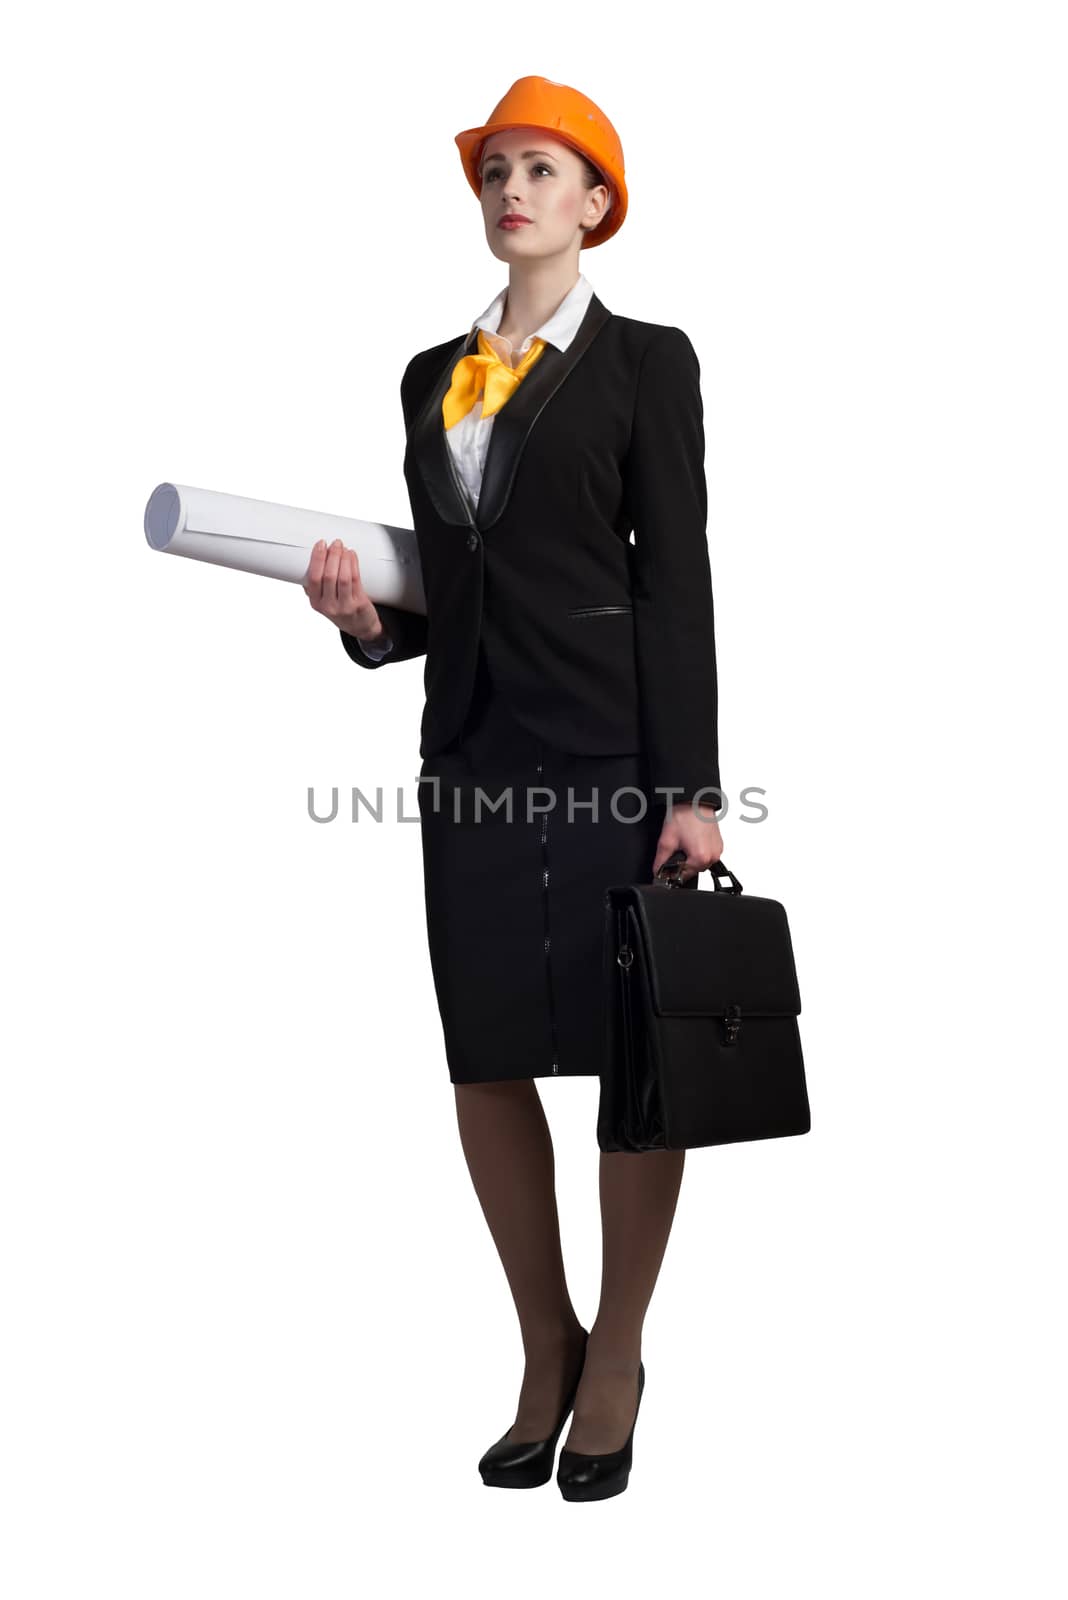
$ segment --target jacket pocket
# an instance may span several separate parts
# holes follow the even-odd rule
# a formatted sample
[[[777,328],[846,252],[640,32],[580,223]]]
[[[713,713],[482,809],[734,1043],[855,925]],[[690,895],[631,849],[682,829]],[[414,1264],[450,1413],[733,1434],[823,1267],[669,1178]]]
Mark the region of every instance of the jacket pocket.
[[[633,608],[629,603],[625,605],[611,605],[570,608],[567,613],[568,617],[577,618],[610,614],[623,614],[630,613]]]

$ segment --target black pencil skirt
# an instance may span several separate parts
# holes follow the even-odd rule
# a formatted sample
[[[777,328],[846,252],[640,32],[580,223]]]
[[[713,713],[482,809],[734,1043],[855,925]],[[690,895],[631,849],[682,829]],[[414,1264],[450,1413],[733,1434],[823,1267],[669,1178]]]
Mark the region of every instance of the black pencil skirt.
[[[418,787],[428,945],[451,1082],[470,1083],[545,1077],[598,1076],[602,1070],[605,1042],[602,948],[605,890],[609,885],[649,881],[666,806],[652,793],[644,754],[585,756],[558,751],[516,720],[492,682],[481,649],[475,691],[464,729],[448,749],[422,762]]]

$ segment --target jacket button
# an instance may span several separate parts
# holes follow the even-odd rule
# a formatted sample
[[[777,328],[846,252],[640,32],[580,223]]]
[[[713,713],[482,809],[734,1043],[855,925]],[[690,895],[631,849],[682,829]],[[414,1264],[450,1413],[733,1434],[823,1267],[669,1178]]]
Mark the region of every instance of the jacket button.
[[[467,546],[469,550],[474,551],[478,548],[479,540],[477,533],[473,531],[469,533],[467,540]]]

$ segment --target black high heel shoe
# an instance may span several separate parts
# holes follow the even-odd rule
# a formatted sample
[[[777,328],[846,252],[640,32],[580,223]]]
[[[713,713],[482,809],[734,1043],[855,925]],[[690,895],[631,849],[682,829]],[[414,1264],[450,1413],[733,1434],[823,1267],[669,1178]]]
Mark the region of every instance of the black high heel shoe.
[[[478,1463],[484,1485],[511,1488],[531,1488],[547,1483],[552,1475],[557,1442],[566,1420],[573,1407],[585,1359],[585,1347],[589,1332],[583,1328],[584,1344],[577,1375],[553,1431],[547,1439],[536,1441],[509,1440],[507,1432],[486,1451]]]
[[[561,1450],[557,1475],[557,1482],[564,1499],[570,1501],[588,1501],[604,1499],[623,1492],[627,1486],[632,1463],[633,1436],[645,1381],[644,1364],[639,1362],[637,1405],[630,1432],[623,1446],[617,1451],[599,1455],[576,1452],[565,1448]]]

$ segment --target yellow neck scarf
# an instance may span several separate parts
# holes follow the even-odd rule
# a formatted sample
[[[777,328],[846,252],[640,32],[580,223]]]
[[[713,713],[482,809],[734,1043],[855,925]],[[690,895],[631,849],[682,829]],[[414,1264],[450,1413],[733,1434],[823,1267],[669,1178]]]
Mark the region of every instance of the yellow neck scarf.
[[[453,369],[450,388],[444,397],[442,408],[445,428],[449,429],[470,411],[481,396],[483,404],[482,416],[489,416],[501,409],[539,358],[546,344],[542,338],[535,338],[517,367],[513,368],[498,355],[486,337],[483,329],[478,330],[478,354],[470,354],[461,358]]]

